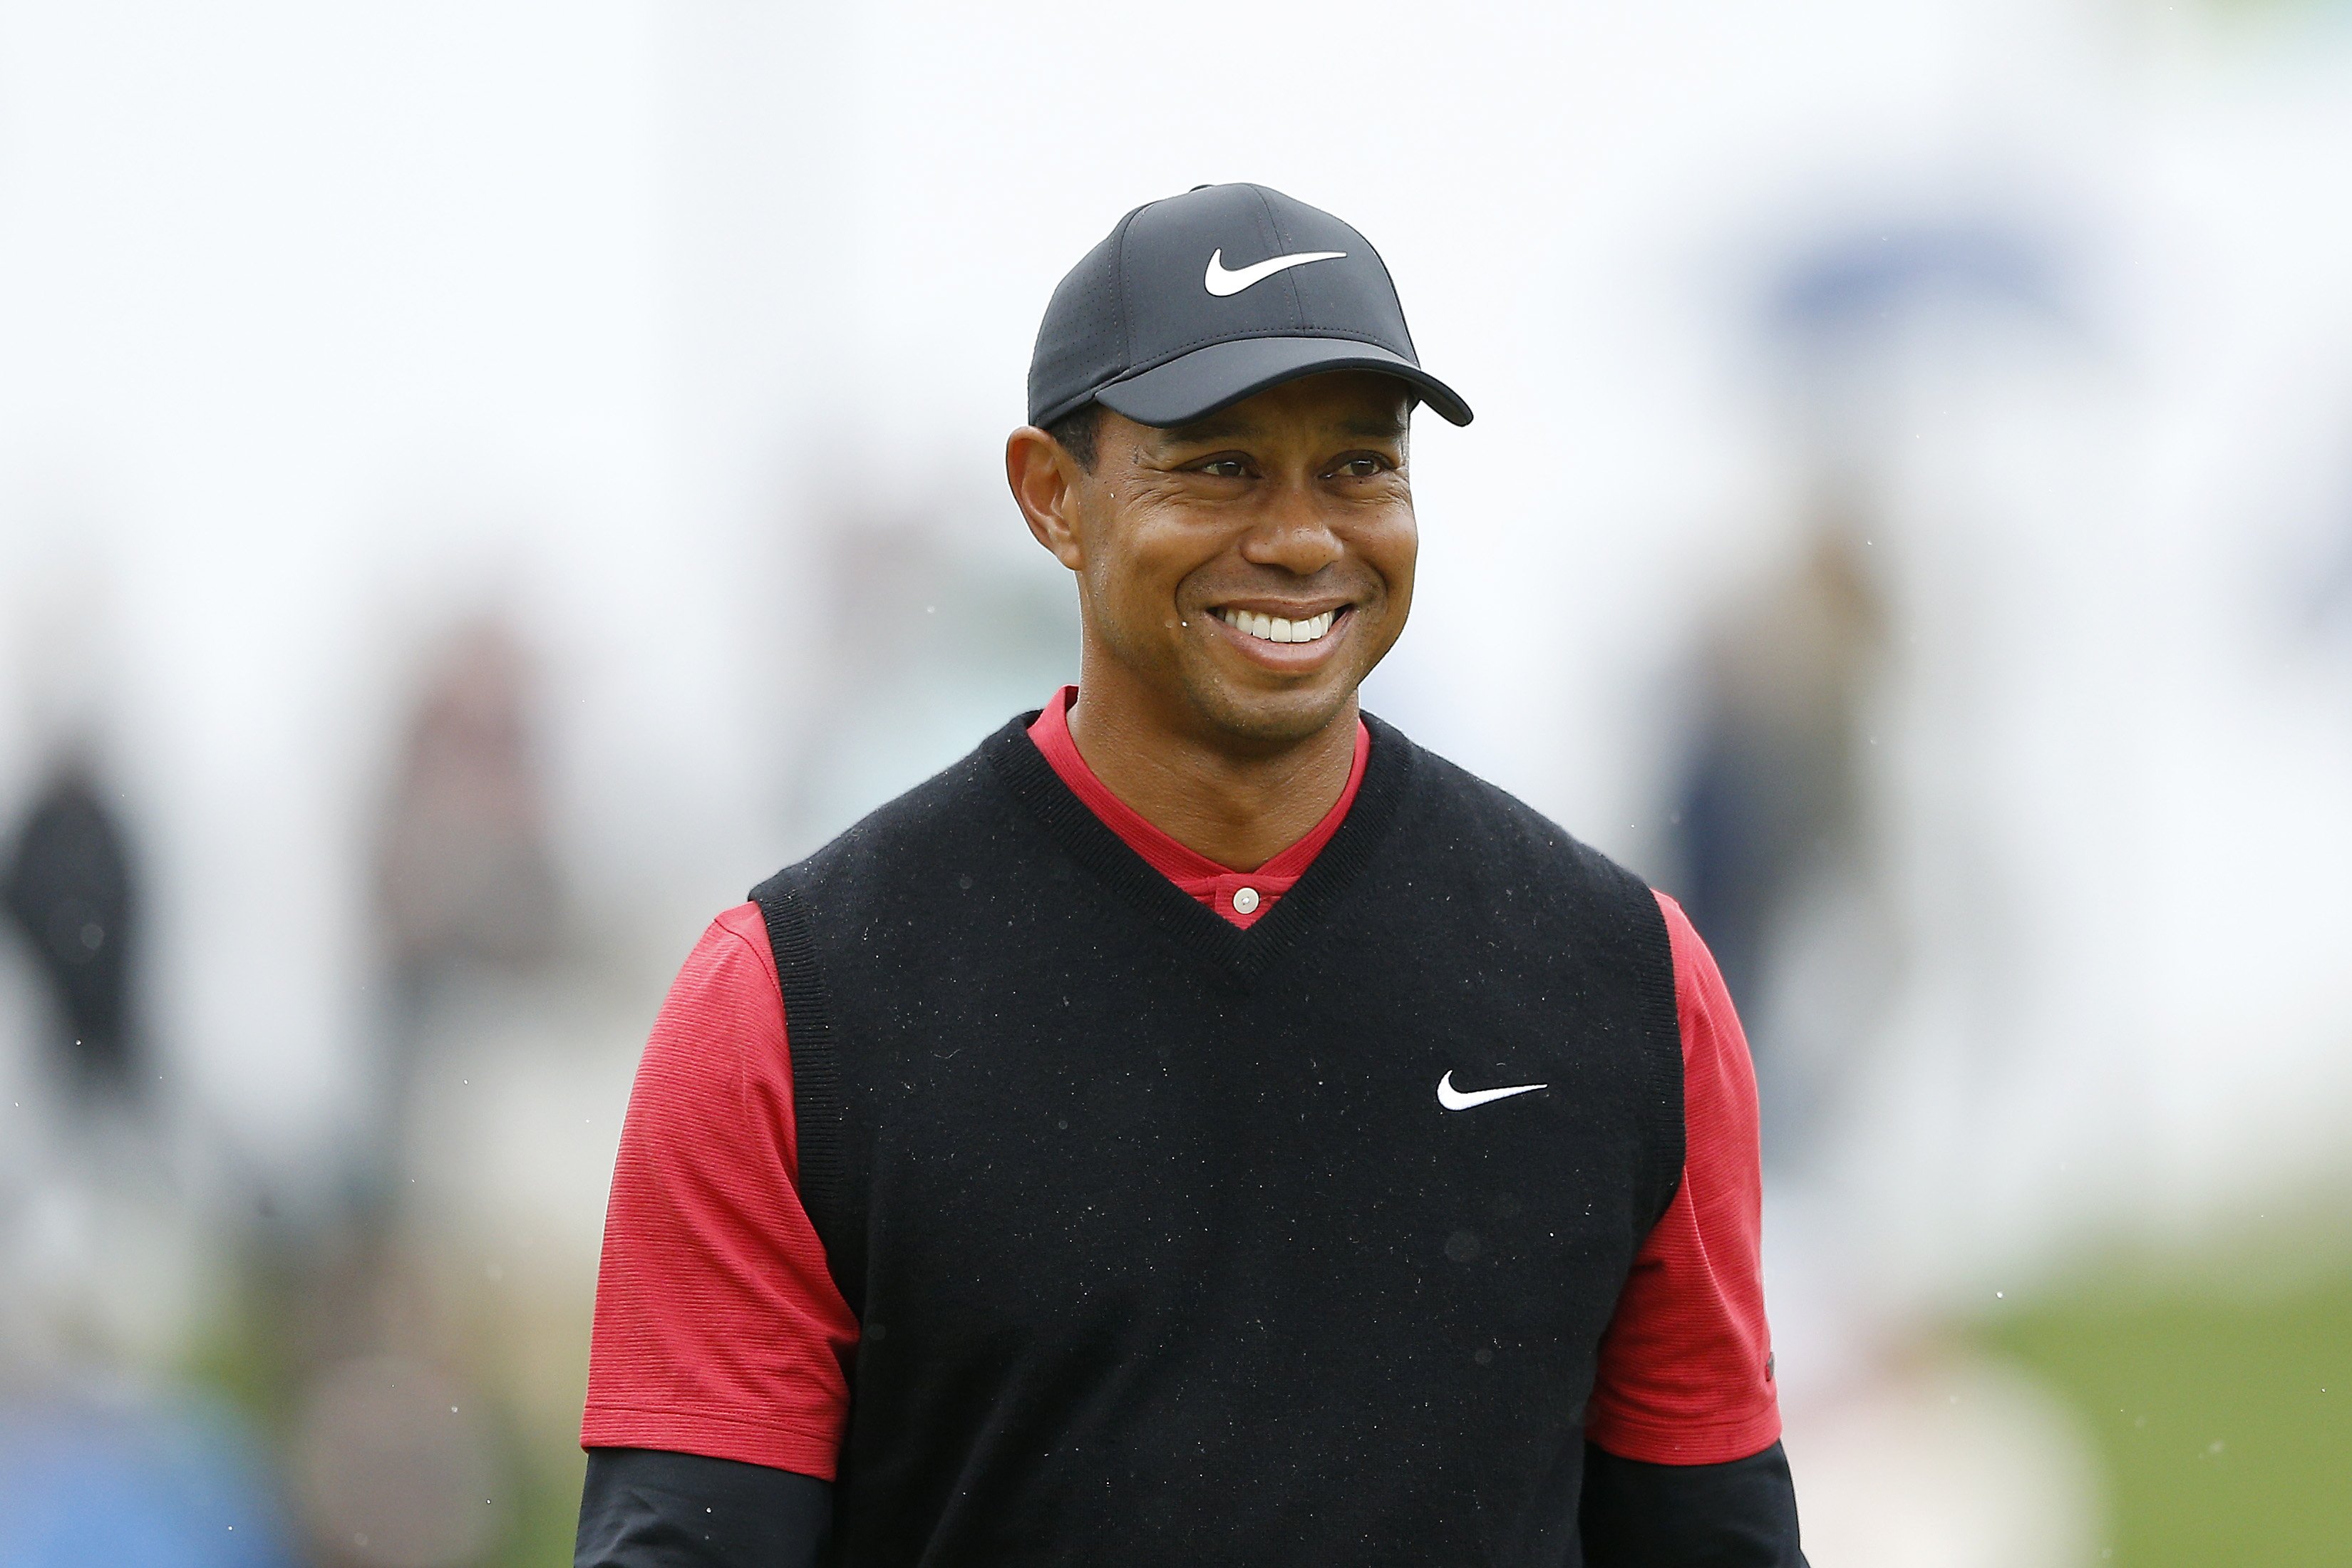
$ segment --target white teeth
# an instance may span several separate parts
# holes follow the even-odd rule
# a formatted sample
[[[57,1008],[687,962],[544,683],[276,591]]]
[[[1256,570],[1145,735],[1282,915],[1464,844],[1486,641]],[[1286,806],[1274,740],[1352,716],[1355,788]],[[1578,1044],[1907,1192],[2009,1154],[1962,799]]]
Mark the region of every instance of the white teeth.
[[[1327,611],[1315,616],[1295,621],[1237,610],[1225,610],[1218,613],[1228,624],[1254,637],[1276,643],[1304,643],[1317,641],[1328,633],[1336,617],[1336,611]]]

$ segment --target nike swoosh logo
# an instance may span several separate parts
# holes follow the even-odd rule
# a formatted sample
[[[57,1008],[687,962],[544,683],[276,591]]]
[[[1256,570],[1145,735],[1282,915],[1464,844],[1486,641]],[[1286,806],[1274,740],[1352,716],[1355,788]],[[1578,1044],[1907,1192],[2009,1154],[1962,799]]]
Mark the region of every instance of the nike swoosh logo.
[[[1237,270],[1229,270],[1223,266],[1221,247],[1209,259],[1204,279],[1205,289],[1212,296],[1225,297],[1239,293],[1269,277],[1288,268],[1323,260],[1344,258],[1347,253],[1334,252],[1297,253],[1276,257]]]
[[[1442,1077],[1436,1089],[1439,1104],[1448,1111],[1463,1110],[1493,1101],[1549,1088],[1545,1083],[1526,1084],[1475,1091],[1462,1091],[1453,1087],[1450,1070]]]

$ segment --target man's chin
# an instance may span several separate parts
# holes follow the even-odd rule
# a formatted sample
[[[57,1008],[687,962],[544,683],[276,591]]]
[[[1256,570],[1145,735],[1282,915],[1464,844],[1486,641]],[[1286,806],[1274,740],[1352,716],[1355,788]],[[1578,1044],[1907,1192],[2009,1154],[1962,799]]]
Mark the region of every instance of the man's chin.
[[[1195,690],[1194,707],[1213,732],[1248,751],[1274,751],[1309,741],[1352,715],[1356,683],[1274,692],[1250,691],[1219,682]]]

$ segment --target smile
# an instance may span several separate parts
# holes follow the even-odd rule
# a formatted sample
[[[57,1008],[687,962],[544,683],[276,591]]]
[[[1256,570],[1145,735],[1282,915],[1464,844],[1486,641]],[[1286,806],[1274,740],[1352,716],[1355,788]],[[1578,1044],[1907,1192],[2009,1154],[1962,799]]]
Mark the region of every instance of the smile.
[[[1296,621],[1238,609],[1225,609],[1216,612],[1229,626],[1256,639],[1282,644],[1310,643],[1319,640],[1328,634],[1339,611],[1333,610]]]

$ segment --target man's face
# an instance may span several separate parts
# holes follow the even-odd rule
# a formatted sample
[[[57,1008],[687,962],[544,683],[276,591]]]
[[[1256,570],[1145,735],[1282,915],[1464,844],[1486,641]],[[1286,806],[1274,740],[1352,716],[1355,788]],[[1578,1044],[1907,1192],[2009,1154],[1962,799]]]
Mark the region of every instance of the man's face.
[[[1161,430],[1103,411],[1094,470],[1076,473],[1070,496],[1076,556],[1055,549],[1077,574],[1088,642],[1162,703],[1165,715],[1222,738],[1280,744],[1311,736],[1345,713],[1358,686],[1397,640],[1410,608],[1418,540],[1406,466],[1410,398],[1395,380],[1368,373],[1331,373],[1286,384],[1186,426]]]

